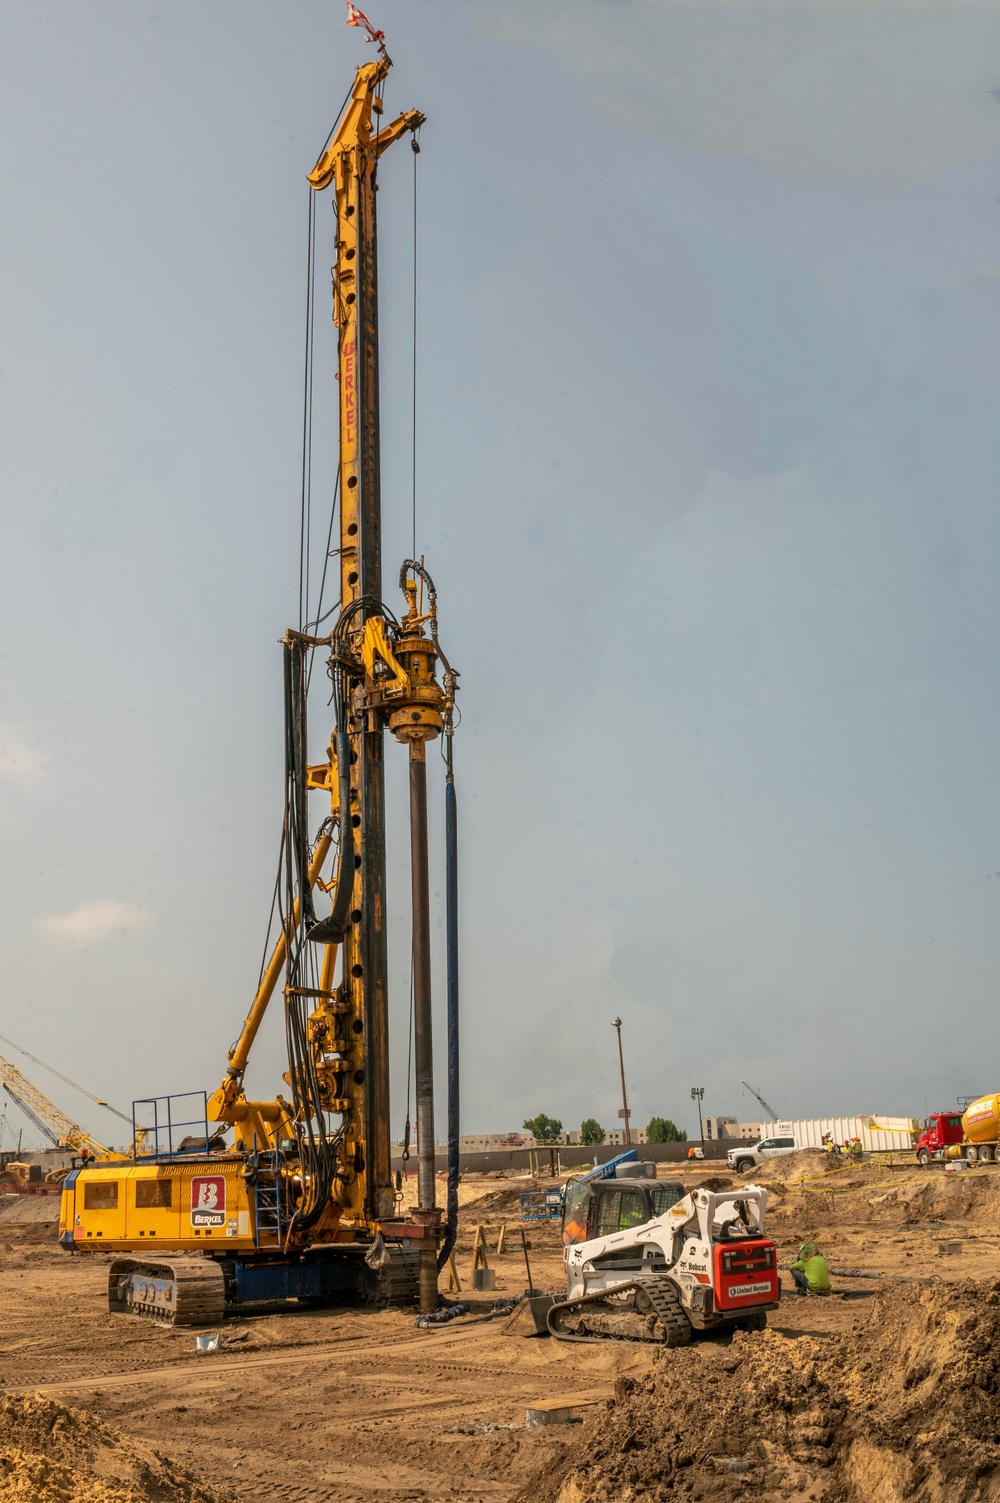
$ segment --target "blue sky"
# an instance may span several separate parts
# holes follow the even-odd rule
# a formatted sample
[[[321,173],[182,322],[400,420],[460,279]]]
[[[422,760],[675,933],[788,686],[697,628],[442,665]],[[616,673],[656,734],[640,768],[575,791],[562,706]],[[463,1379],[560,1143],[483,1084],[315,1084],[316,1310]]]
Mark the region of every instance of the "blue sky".
[[[418,543],[440,587],[443,642],[460,669],[465,1128],[504,1129],[537,1112],[612,1120],[617,1109],[613,1017],[621,1015],[635,1115],[667,1114],[693,1128],[688,1087],[705,1085],[705,1109],[753,1117],[743,1075],[787,1116],[928,1109],[998,1084],[980,1060],[996,1009],[1000,856],[996,793],[1000,323],[1000,13],[993,5],[753,0],[372,1],[395,61],[386,107],[426,112],[418,170]],[[337,5],[59,3],[8,6],[0,68],[4,286],[0,413],[6,544],[0,562],[4,687],[0,716],[0,923],[5,997],[0,1030],[113,1101],[216,1084],[255,983],[277,852],[282,788],[278,637],[295,616],[307,173],[366,48]],[[409,547],[412,156],[403,146],[384,159],[380,193],[386,578]],[[407,976],[405,758],[390,756],[395,1134],[403,1124]],[[317,495],[327,494],[336,451],[325,279],[331,220],[320,204]],[[252,1088],[273,1092],[282,1066],[279,1029],[269,1027],[253,1060]],[[99,1134],[109,1119],[31,1066],[37,1081]]]

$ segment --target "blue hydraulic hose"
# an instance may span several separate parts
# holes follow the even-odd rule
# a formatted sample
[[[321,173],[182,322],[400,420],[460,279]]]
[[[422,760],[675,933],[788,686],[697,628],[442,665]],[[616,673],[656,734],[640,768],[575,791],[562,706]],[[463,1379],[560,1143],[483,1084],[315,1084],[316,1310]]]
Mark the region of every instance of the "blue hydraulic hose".
[[[446,1235],[438,1256],[438,1269],[443,1269],[454,1248],[458,1223],[459,1145],[460,1123],[459,1062],[458,901],[457,799],[453,775],[449,769],[445,791],[446,839],[446,923],[448,1088],[447,1114],[448,1126],[448,1167]]]

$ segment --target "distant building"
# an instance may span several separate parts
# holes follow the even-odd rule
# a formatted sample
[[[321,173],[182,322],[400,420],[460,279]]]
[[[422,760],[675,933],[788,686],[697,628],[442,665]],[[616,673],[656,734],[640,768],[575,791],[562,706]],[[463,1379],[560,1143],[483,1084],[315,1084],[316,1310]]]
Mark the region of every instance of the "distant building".
[[[624,1134],[621,1128],[604,1129],[605,1135],[602,1145],[592,1145],[595,1146],[622,1146],[624,1142]],[[564,1134],[564,1141],[569,1146],[593,1146],[591,1145],[581,1145],[581,1135],[579,1129]],[[646,1144],[646,1130],[642,1128],[631,1128],[631,1135],[632,1145]]]
[[[498,1151],[531,1147],[535,1146],[535,1140],[532,1134],[524,1131],[509,1131],[504,1133],[469,1135],[462,1135],[459,1140],[460,1151],[465,1152],[490,1151]]]
[[[619,1128],[606,1129],[605,1145],[616,1146],[625,1146],[624,1130]],[[630,1133],[632,1147],[646,1143],[646,1130],[642,1128],[631,1128]]]
[[[738,1126],[737,1120],[734,1116],[714,1115],[706,1115],[703,1119],[704,1136],[706,1140],[719,1140],[725,1138],[734,1138],[738,1136],[737,1130]]]
[[[500,1151],[536,1147],[533,1135],[529,1133],[509,1131],[505,1133],[461,1135],[459,1139],[459,1148],[462,1153],[475,1152]],[[402,1152],[404,1143],[400,1140],[392,1142],[390,1146],[392,1155],[397,1158]],[[416,1132],[411,1137],[410,1149],[411,1155],[415,1156],[417,1151]],[[436,1149],[440,1151],[447,1149],[447,1139],[437,1139]]]

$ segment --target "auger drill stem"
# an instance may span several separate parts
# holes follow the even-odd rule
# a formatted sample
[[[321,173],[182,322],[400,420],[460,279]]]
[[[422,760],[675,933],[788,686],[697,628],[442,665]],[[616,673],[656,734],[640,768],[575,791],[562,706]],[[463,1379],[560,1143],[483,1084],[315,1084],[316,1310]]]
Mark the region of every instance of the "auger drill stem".
[[[431,1212],[435,1207],[435,1128],[434,1109],[428,839],[425,744],[421,739],[409,742],[412,922],[413,1003],[419,1212]],[[427,1313],[436,1310],[438,1303],[436,1247],[422,1249],[420,1256],[419,1286],[421,1311]]]

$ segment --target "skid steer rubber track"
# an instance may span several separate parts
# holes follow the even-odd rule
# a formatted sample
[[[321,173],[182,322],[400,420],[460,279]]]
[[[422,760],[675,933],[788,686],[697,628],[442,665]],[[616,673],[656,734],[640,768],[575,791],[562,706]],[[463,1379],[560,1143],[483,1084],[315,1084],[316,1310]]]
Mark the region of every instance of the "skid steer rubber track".
[[[673,1347],[688,1344],[692,1338],[692,1327],[684,1311],[678,1290],[672,1279],[662,1276],[640,1282],[637,1303],[641,1303],[643,1296],[647,1299],[665,1331],[664,1346]]]
[[[547,1314],[548,1331],[558,1339],[583,1342],[632,1341],[671,1347],[687,1344],[692,1338],[692,1327],[683,1309],[676,1286],[670,1278],[662,1275],[622,1285],[616,1288],[554,1305]],[[608,1330],[581,1332],[567,1329],[567,1323],[579,1315],[590,1313],[600,1322],[606,1322]],[[631,1321],[621,1317],[631,1315]]]
[[[225,1290],[223,1270],[211,1257],[181,1257],[160,1260],[116,1258],[110,1267],[108,1292],[110,1312],[134,1315],[172,1325],[207,1325],[222,1322],[225,1309]]]

